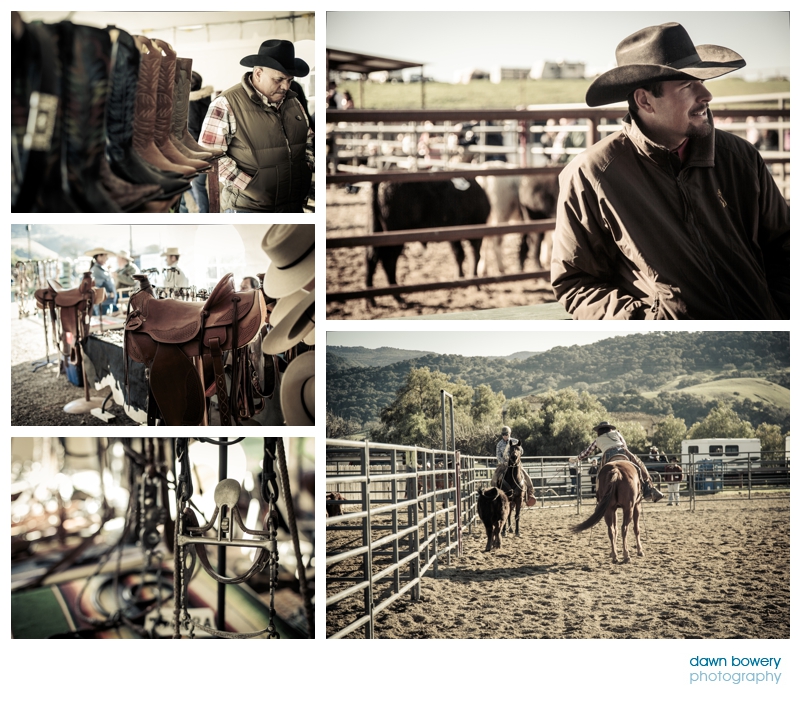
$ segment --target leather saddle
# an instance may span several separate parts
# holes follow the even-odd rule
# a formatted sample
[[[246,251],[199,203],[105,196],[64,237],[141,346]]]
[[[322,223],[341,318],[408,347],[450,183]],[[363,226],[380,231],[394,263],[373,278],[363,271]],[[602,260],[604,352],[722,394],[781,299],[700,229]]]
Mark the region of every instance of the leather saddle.
[[[231,407],[238,411],[237,383],[232,381],[230,402],[223,353],[230,352],[231,378],[237,379],[240,364],[248,361],[238,350],[247,346],[259,333],[266,320],[266,306],[260,290],[241,292],[235,289],[233,274],[229,273],[220,280],[206,301],[196,302],[156,298],[146,276],[134,276],[142,288],[131,296],[124,332],[124,344],[127,357],[146,365],[149,388],[148,423],[153,424],[160,420],[170,426],[201,425],[206,417],[206,400],[216,393],[223,425],[231,423]]]
[[[80,363],[80,350],[79,341],[89,335],[93,306],[102,303],[106,297],[106,289],[94,287],[94,281],[90,272],[85,272],[79,286],[66,290],[56,279],[47,279],[48,287],[36,290],[34,294],[39,307],[50,312],[53,334],[53,340],[60,339],[61,349],[65,356],[69,356],[74,363]],[[57,320],[60,324],[61,332],[57,331]]]

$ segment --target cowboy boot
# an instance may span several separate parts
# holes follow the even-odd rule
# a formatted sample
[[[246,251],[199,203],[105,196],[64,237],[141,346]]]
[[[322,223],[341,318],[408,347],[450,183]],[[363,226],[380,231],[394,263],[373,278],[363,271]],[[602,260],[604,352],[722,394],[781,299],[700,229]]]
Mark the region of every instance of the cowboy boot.
[[[62,129],[62,169],[66,169],[66,177],[62,182],[83,212],[123,212],[103,184],[100,169],[105,157],[105,111],[111,51],[111,40],[105,31],[94,27],[76,25],[65,21],[58,25],[61,42],[60,49],[62,68],[63,120]]]
[[[171,134],[175,78],[175,64],[177,55],[168,43],[158,39],[151,39],[151,43],[156,49],[161,51],[161,63],[159,76],[154,140],[158,148],[168,159],[180,164],[190,166],[198,172],[205,171],[210,168],[209,164],[202,160],[188,158],[182,154],[170,138]]]
[[[25,24],[12,12],[11,100],[12,174],[12,212],[58,211],[63,212],[80,212],[79,207],[64,195],[61,183],[61,66],[58,53],[58,32],[54,26],[40,23]]]
[[[152,45],[147,37],[136,35],[133,40],[141,54],[134,113],[133,149],[146,161],[157,168],[166,171],[170,171],[189,176],[195,175],[198,171],[191,167],[177,164],[168,159],[157,147],[154,140],[156,121],[158,85],[161,60],[161,52]]]
[[[148,201],[164,197],[164,192],[160,186],[156,184],[137,185],[121,178],[114,174],[107,161],[103,160],[100,165],[100,175],[102,183],[109,195],[123,211],[131,211]]]
[[[106,113],[107,135],[106,153],[112,172],[121,178],[135,184],[160,186],[163,192],[154,199],[166,198],[189,189],[190,185],[179,173],[159,170],[143,159],[133,147],[134,120],[137,86],[140,64],[140,54],[131,35],[112,26],[108,29],[114,43],[115,60],[112,67]]]
[[[188,129],[188,120],[191,85],[191,59],[176,58],[173,111],[171,126],[171,137],[173,142],[180,151],[190,157],[208,161],[216,155],[212,151],[203,149],[190,135]],[[222,155],[222,152],[217,152],[217,155]]]

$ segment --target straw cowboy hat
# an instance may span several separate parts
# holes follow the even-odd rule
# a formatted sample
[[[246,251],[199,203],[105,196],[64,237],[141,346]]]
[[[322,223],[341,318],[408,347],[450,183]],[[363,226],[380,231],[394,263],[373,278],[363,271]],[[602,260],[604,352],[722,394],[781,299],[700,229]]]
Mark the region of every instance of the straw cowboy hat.
[[[171,256],[179,256],[181,255],[178,247],[168,247],[160,254],[162,257]]]
[[[264,276],[264,290],[268,296],[278,299],[285,297],[305,286],[313,280],[315,273],[314,268],[315,264],[314,247],[314,224],[277,224],[270,227],[263,239],[262,246],[271,263]]]
[[[294,43],[286,40],[267,40],[262,43],[257,54],[247,56],[240,60],[240,64],[247,67],[254,67],[259,66],[271,68],[290,76],[303,77],[309,74],[309,65],[301,59],[295,57]]]
[[[118,258],[122,258],[130,262],[133,261],[133,258],[128,250],[123,249],[117,252],[116,255]]]
[[[270,355],[280,353],[294,346],[305,339],[315,328],[314,294],[299,290],[289,296],[279,300],[270,316],[270,324],[274,327],[267,334],[263,343],[263,353]]]
[[[116,252],[108,251],[110,250],[100,247],[98,247],[85,252],[84,255],[85,256],[93,258],[98,255],[102,254],[106,254],[112,256],[117,256]]]
[[[280,394],[282,411],[287,425],[306,426],[313,426],[315,422],[315,354],[313,350],[302,354],[290,362],[283,376]]]
[[[646,84],[657,81],[689,79],[694,80],[704,80],[716,78],[744,67],[747,63],[739,54],[725,47],[714,45],[695,45],[682,25],[675,23],[667,23],[662,25],[647,27],[629,36],[618,45],[616,51],[617,66],[596,78],[587,91],[586,102],[591,108],[625,100],[630,93]]]

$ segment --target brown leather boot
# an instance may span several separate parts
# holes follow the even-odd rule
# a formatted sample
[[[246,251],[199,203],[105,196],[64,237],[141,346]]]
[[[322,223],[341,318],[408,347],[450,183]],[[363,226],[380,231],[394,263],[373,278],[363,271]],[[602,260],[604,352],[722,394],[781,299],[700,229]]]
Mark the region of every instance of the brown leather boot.
[[[137,86],[140,64],[140,53],[131,35],[117,28],[108,29],[113,45],[112,56],[116,57],[111,69],[109,91],[106,107],[106,157],[113,173],[124,180],[135,184],[160,186],[166,197],[188,190],[192,185],[178,173],[163,171],[154,167],[140,156],[133,148],[134,120]]]
[[[196,142],[188,130],[188,121],[191,87],[192,59],[176,58],[173,115],[171,128],[172,138],[177,147],[185,154],[207,161],[221,156],[223,152],[206,149]]]
[[[156,118],[154,140],[157,147],[168,159],[180,164],[190,166],[200,172],[211,168],[207,162],[199,159],[189,158],[181,152],[171,138],[171,133],[174,99],[176,53],[168,43],[158,39],[151,39],[151,44],[162,52],[158,88]]]
[[[158,85],[160,72],[161,52],[145,37],[137,35],[134,40],[140,53],[139,79],[137,83],[134,119],[133,148],[149,163],[162,170],[177,172],[187,176],[195,175],[198,170],[192,167],[175,163],[166,157],[157,147],[154,140],[156,123]]]

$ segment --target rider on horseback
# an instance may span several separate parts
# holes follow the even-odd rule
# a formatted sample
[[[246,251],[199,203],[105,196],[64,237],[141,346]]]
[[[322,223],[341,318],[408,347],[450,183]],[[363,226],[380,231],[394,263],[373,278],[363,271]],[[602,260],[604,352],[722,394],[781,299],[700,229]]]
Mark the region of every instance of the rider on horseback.
[[[601,469],[613,456],[622,455],[637,467],[640,475],[643,497],[646,498],[650,497],[654,503],[660,500],[665,496],[654,487],[647,470],[642,461],[628,449],[624,438],[615,426],[603,420],[592,429],[598,434],[596,440],[586,449],[576,457],[579,462],[597,451],[603,451]]]
[[[497,467],[491,483],[493,487],[502,486],[504,475],[508,466],[511,446],[518,444],[519,440],[511,438],[511,428],[505,425],[502,429],[502,438],[497,442],[496,449]],[[523,497],[524,501],[531,506],[534,495],[534,491],[533,484],[527,470],[521,470],[525,485],[525,493]]]

